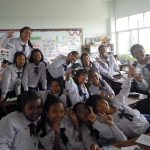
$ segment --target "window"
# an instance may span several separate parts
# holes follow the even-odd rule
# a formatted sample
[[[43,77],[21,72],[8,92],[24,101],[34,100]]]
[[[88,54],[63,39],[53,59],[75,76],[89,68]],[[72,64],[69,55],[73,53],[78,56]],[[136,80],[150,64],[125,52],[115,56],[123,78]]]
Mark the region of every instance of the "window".
[[[138,43],[144,46],[146,53],[149,53],[150,55],[150,43],[149,39],[150,33],[150,11],[142,13],[141,13],[124,17],[116,19],[116,30],[115,34],[116,38],[116,52],[119,54],[130,54],[130,48],[133,44],[137,44]],[[114,33],[111,34],[114,36]]]

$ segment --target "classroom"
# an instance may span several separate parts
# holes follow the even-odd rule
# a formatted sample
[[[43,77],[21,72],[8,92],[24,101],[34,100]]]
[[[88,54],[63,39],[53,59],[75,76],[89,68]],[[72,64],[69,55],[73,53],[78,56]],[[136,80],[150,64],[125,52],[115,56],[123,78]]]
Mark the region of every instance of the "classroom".
[[[25,0],[15,0],[11,1],[7,0],[0,0],[0,150],[116,150],[150,150],[150,63],[150,44],[149,40],[150,30],[150,0],[41,0]]]

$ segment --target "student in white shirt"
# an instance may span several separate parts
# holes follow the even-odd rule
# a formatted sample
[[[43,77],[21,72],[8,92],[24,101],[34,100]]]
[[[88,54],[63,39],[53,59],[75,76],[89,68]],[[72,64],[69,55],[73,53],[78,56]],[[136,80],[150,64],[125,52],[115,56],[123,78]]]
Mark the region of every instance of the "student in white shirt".
[[[43,62],[43,56],[42,52],[38,49],[34,49],[31,53],[31,55],[29,59],[29,63],[26,65],[22,79],[22,83],[24,90],[24,91],[33,90],[39,90],[39,84],[43,85],[42,86],[42,90],[46,90],[47,86],[46,73],[46,67],[44,63]]]
[[[119,67],[117,64],[117,63],[113,55],[107,53],[107,46],[103,45],[100,45],[98,49],[100,54],[99,58],[97,59],[101,66],[111,74],[115,76],[116,74],[120,74]]]
[[[63,102],[64,106],[67,106],[67,100],[66,96],[63,92],[63,86],[60,80],[58,79],[53,79],[51,83],[50,90],[51,91],[45,90],[47,91],[39,91],[41,96],[42,96],[43,100],[45,101],[48,94],[51,94],[56,96],[60,98],[59,99]]]
[[[74,105],[73,110],[79,120],[79,124],[80,130],[82,137],[83,143],[87,150],[95,150],[94,147],[108,145],[112,144],[113,142],[122,141],[126,140],[126,136],[123,133],[114,123],[111,117],[107,118],[104,119],[103,122],[98,120],[98,116],[93,112],[92,108],[89,108],[88,106],[81,102],[79,102]]]
[[[36,132],[36,127],[40,116],[42,112],[42,108],[43,104],[42,100],[37,94],[35,91],[28,91],[18,96],[17,103],[17,111],[11,113],[6,116],[0,120],[0,149],[3,150],[38,150],[39,141],[38,140]]]
[[[11,34],[12,37],[13,32],[10,33],[7,35],[6,36],[3,40],[2,44],[2,48],[3,47],[10,50],[10,56],[9,61],[11,62],[13,61],[13,57],[15,53],[19,51],[19,52],[23,52],[26,56],[28,59],[28,57],[31,52],[33,48],[33,47],[30,41],[31,36],[32,32],[32,29],[29,27],[22,27],[24,28],[20,29],[20,37],[16,38],[9,38],[10,36],[9,34]]]
[[[65,111],[63,103],[59,100],[59,98],[53,95],[48,95],[48,96],[44,105],[44,112],[42,116],[41,125],[41,130],[39,130],[39,133],[38,133],[41,144],[44,148],[44,150],[83,150],[82,147],[82,143],[83,142],[79,141],[78,135],[79,137],[79,133],[78,131],[68,116],[65,115]]]
[[[144,48],[143,46],[139,44],[136,44],[132,46],[131,49],[131,53],[133,57],[137,60],[136,69],[135,80],[136,80],[138,85],[141,90],[146,91],[150,90],[150,56],[146,56],[144,53]]]
[[[144,134],[149,127],[149,124],[145,117],[138,111],[136,110],[134,110],[130,107],[128,105],[126,101],[130,90],[131,81],[131,77],[133,74],[134,73],[132,68],[129,69],[128,77],[125,81],[123,85],[122,84],[122,89],[118,95],[116,95],[112,101],[111,100],[112,104],[103,97],[102,97],[98,95],[92,95],[89,99],[87,103],[88,103],[88,105],[92,106],[96,114],[102,114],[106,116],[111,115],[116,126],[122,130],[127,137],[132,138],[136,137],[142,134]]]
[[[106,70],[98,63],[96,62],[92,62],[89,54],[87,53],[83,53],[81,56],[81,60],[83,68],[84,68],[87,73],[91,70],[95,70],[96,71],[103,76],[104,76],[112,80],[116,79]]]
[[[70,73],[66,74],[66,88],[69,92],[70,101],[72,106],[74,106],[77,102],[84,101],[89,98],[89,93],[87,88],[86,85],[88,78],[88,77],[84,69],[80,69],[76,71],[74,79],[70,77]]]
[[[68,69],[70,64],[73,63],[78,59],[79,55],[77,51],[73,51],[71,52],[66,56],[65,56],[61,54],[55,58],[55,59],[52,63],[47,66],[47,69],[50,74],[53,78],[56,78],[63,77],[65,73]]]
[[[0,99],[1,103],[5,98],[10,98],[15,97],[21,93],[21,82],[22,76],[24,69],[24,67],[26,63],[26,55],[25,57],[24,53],[20,52],[16,52],[14,58],[14,62],[13,64],[8,66],[5,70],[2,77],[3,78],[2,80],[1,87],[2,93]]]
[[[89,79],[90,83],[89,90],[91,94],[91,95],[98,94],[101,96],[105,97],[107,99],[111,100],[115,95],[115,94],[111,87],[107,84],[105,80],[102,79],[102,78],[96,71],[92,70],[89,72]]]

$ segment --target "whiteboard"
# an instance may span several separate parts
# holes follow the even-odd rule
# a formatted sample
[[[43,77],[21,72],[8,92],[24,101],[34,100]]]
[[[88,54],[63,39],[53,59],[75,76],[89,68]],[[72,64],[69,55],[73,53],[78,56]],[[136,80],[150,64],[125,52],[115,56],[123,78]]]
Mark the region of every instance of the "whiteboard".
[[[60,54],[68,55],[67,54],[72,51],[77,51],[81,54],[81,50],[83,41],[83,36],[82,29],[80,28],[76,29],[33,29],[32,32],[31,39],[31,43],[32,43],[34,48],[38,48],[43,52],[44,58],[49,59],[51,60]],[[9,29],[5,30],[0,30],[0,48],[1,46],[2,40],[7,33],[7,32],[11,30]],[[18,29],[16,29],[14,34],[13,36],[15,37],[19,37],[20,33]]]

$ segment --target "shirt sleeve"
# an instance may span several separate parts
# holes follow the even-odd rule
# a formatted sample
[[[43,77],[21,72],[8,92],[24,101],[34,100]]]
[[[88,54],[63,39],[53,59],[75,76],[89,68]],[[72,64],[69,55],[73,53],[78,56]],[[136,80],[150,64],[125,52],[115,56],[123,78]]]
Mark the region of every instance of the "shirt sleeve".
[[[124,80],[124,84],[123,82],[121,89],[122,88],[119,93],[120,94],[118,94],[112,99],[115,101],[122,103],[127,104],[127,99],[130,92],[131,82],[131,78],[128,78]]]
[[[82,100],[79,94],[77,85],[75,83],[71,77],[68,82],[67,80],[66,83],[66,89],[69,90],[69,95],[72,106],[74,106],[77,102],[82,101]]]
[[[4,118],[0,121],[0,150],[11,150],[11,148],[13,144],[14,139],[17,131],[16,128],[17,127],[13,125],[13,123],[12,119],[6,117]]]
[[[22,85],[24,89],[24,91],[28,91],[28,72],[29,74],[28,70],[29,66],[30,65],[26,64],[23,74],[22,79]]]
[[[3,74],[2,80],[1,87],[2,92],[1,97],[5,97],[8,91],[10,83],[11,77],[11,67],[9,67],[11,66],[7,67]]]
[[[41,65],[43,65],[42,68],[42,75],[40,81],[41,81],[43,90],[46,90],[47,88],[47,81],[46,72],[46,68],[44,64]]]

